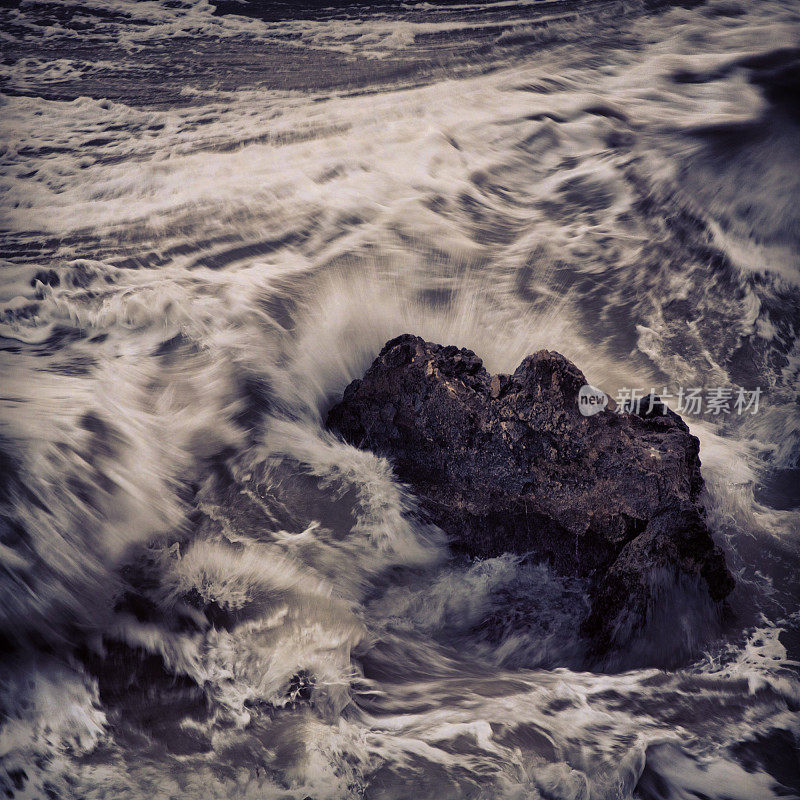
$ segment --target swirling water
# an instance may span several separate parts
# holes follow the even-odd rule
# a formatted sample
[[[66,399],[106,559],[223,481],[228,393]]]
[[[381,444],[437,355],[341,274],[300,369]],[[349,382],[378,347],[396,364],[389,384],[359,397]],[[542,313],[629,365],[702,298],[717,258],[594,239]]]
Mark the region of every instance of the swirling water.
[[[704,3],[556,2],[320,4],[23,0],[4,4],[2,15],[2,262],[0,266],[0,611],[0,783],[9,797],[120,798],[625,798],[660,799],[798,797],[800,616],[796,578],[799,552],[800,118],[797,113],[800,4],[714,0]],[[510,371],[535,348],[558,349],[612,395],[624,387],[728,387],[763,390],[758,414],[695,415],[688,420],[700,441],[709,520],[738,582],[725,613],[699,606],[690,592],[615,660],[593,664],[575,630],[585,603],[582,585],[510,555],[473,563],[451,558],[441,531],[414,521],[414,499],[383,459],[347,446],[323,430],[325,411],[389,338],[406,331],[476,350],[491,371]]]

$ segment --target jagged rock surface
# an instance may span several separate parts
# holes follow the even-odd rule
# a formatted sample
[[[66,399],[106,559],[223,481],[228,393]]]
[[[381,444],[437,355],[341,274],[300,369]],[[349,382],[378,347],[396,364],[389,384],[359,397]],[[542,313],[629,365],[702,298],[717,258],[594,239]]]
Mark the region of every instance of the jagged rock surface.
[[[452,548],[482,558],[506,552],[532,553],[564,573],[588,578],[592,606],[583,628],[600,651],[620,643],[645,621],[666,579],[687,576],[706,588],[713,601],[721,601],[734,587],[721,550],[713,543],[699,498],[703,485],[698,454],[699,444],[680,417],[670,411],[650,415],[604,411],[588,418],[579,413],[577,393],[586,380],[578,368],[560,354],[543,350],[527,357],[512,375],[490,375],[473,351],[429,343],[418,337],[405,334],[387,343],[362,379],[352,382],[328,416],[327,425],[350,443],[390,458],[400,479],[412,487],[428,517],[449,534]]]

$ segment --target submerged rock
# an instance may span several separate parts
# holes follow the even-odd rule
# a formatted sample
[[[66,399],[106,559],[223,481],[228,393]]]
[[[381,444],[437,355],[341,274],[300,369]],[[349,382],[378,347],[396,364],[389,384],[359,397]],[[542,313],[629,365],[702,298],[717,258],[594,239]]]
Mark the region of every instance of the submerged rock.
[[[480,558],[507,552],[532,553],[563,573],[585,577],[590,585],[591,609],[582,627],[600,651],[622,643],[642,625],[668,580],[694,581],[718,602],[734,588],[721,551],[713,542],[699,498],[703,487],[697,440],[674,412],[644,414],[602,412],[583,417],[577,403],[579,388],[588,382],[578,368],[560,354],[543,350],[525,358],[513,375],[490,375],[473,351],[429,343],[409,334],[388,342],[362,379],[354,381],[328,415],[327,426],[350,443],[390,458],[400,479],[412,487],[425,513],[449,535],[452,548]]]

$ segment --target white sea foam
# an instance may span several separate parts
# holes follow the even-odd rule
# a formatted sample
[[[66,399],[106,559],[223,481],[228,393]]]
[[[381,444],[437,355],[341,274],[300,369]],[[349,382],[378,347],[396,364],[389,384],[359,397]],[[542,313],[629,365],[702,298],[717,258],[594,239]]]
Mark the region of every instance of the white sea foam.
[[[11,527],[0,549],[3,632],[18,644],[45,640],[64,659],[15,662],[0,692],[4,787],[29,763],[25,791],[89,797],[374,797],[577,798],[655,796],[767,797],[779,794],[760,736],[796,733],[797,666],[780,635],[796,626],[797,513],[760,502],[756,490],[775,468],[796,468],[800,427],[793,411],[798,365],[786,304],[796,290],[795,183],[789,173],[793,139],[746,61],[793,45],[799,24],[794,3],[735,4],[724,1],[611,23],[602,48],[581,13],[541,30],[522,18],[531,3],[504,3],[506,19],[479,24],[504,46],[560,38],[562,45],[485,74],[422,81],[419,87],[359,94],[184,86],[185,105],[3,96],[2,223],[8,253],[0,295],[2,450],[11,457]],[[598,388],[731,384],[741,377],[732,355],[744,340],[756,342],[749,368],[770,392],[760,413],[743,420],[689,420],[700,441],[709,521],[738,580],[731,602],[735,631],[705,625],[691,587],[678,588],[669,644],[708,650],[683,669],[589,674],[577,630],[583,587],[510,555],[472,563],[449,561],[443,534],[418,520],[413,496],[395,480],[389,461],[341,443],[321,427],[328,405],[365,369],[385,341],[404,332],[473,349],[491,372],[510,372],[536,348],[556,349],[574,361]],[[420,22],[379,12],[371,19],[268,22],[212,13],[211,3],[90,2],[84,5],[82,42],[142,52],[160,42],[281,44],[385,61],[421,47],[428,34],[473,36],[472,3]],[[153,678],[153,698],[190,679],[209,715],[193,717],[177,702],[158,724],[140,728],[133,699],[97,695],[103,667],[64,644],[65,637],[96,655],[123,646],[135,688],[138,660],[151,653],[171,679]],[[68,81],[115,74],[115,65],[39,54],[9,68],[14,91],[43,94]],[[175,756],[166,730],[192,734],[212,749]],[[644,637],[638,663],[668,664],[670,657]],[[42,30],[47,42],[77,39],[63,19]],[[7,18],[30,34],[35,9],[24,3]],[[714,155],[720,134],[737,139],[736,159]],[[742,184],[753,185],[750,211],[738,204]],[[770,139],[747,137],[771,119]],[[738,745],[756,754],[746,771]]]

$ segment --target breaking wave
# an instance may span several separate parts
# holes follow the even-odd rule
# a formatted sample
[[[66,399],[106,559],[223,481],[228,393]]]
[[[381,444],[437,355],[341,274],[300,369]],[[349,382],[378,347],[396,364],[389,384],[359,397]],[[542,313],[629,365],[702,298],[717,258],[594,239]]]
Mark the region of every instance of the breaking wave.
[[[797,68],[800,10],[795,3],[585,4],[521,2],[283,10],[280,5],[90,1],[20,3],[3,11],[2,280],[0,291],[0,636],[6,653],[0,687],[0,785],[13,797],[518,798],[755,798],[800,796],[797,768],[800,609],[796,585],[800,497],[798,170]],[[472,561],[451,556],[442,532],[415,517],[415,498],[384,459],[348,446],[323,429],[326,411],[390,338],[406,332],[475,350],[491,372],[509,372],[534,349],[557,349],[611,395],[628,388],[729,387],[763,392],[758,414],[688,417],[700,441],[710,525],[738,582],[724,615],[703,604],[691,585],[676,587],[678,618],[651,617],[646,634],[615,661],[597,664],[575,631],[586,602],[583,584],[516,555]]]

